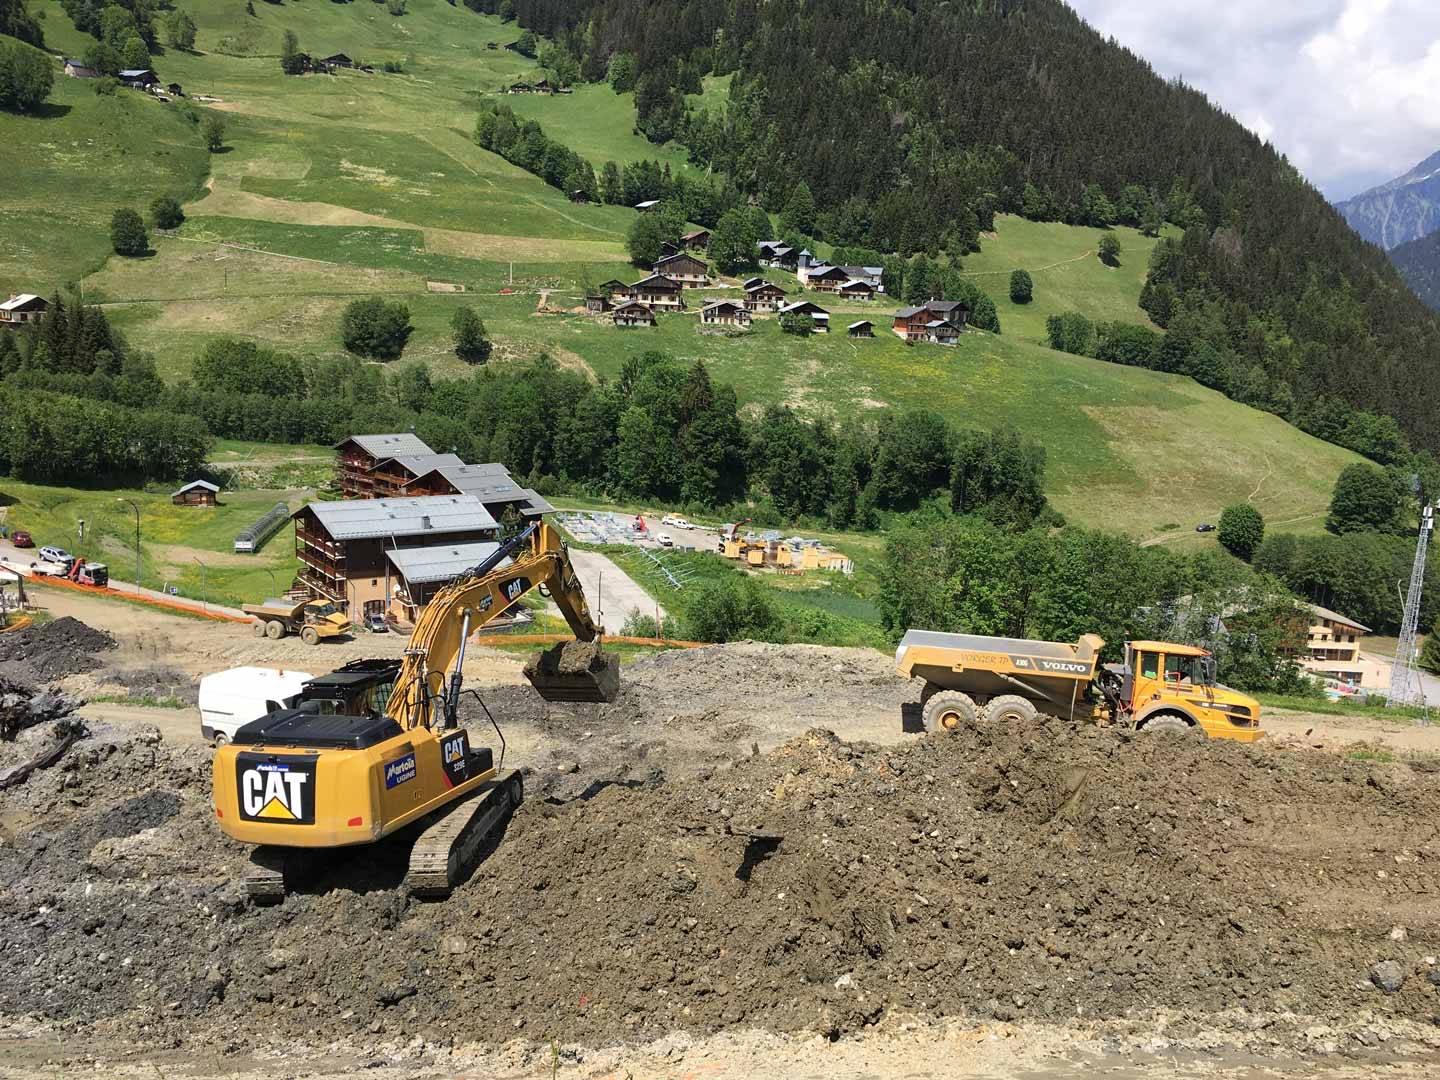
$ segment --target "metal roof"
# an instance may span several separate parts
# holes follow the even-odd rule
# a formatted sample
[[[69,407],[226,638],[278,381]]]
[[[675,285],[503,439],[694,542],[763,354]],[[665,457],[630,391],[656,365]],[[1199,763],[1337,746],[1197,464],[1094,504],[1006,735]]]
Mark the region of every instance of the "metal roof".
[[[728,299],[716,299],[705,304],[701,310],[702,312],[723,307],[728,307],[743,311],[744,307],[742,303],[736,300]]]
[[[630,285],[629,288],[636,289],[647,286],[654,287],[660,287],[660,283],[677,290],[681,289],[681,284],[662,274],[654,273]]]
[[[172,493],[172,497],[179,495],[196,488],[203,488],[213,493],[218,493],[220,489],[218,486],[210,482],[202,480],[197,480],[189,483]]]
[[[894,317],[907,319],[921,312],[926,312],[928,309],[921,307],[903,307],[894,312]]]
[[[433,450],[413,433],[353,435],[336,444],[336,449],[352,441],[364,451],[377,458],[405,455],[423,455],[434,454]]]
[[[409,584],[426,584],[453,579],[470,568],[478,565],[495,553],[500,544],[492,542],[475,542],[466,544],[394,549],[386,549],[386,558]],[[509,565],[511,560],[507,558],[498,565]]]
[[[809,312],[816,317],[823,316],[828,317],[828,312],[811,301],[803,300],[786,305],[779,309],[779,313],[783,314],[802,309]]]
[[[635,204],[635,209],[646,209],[658,205],[659,200],[645,200]]]
[[[862,320],[855,322],[848,325],[847,329],[854,329],[858,327],[869,325],[870,326],[874,325],[871,320]]]
[[[3,302],[0,302],[0,310],[15,310],[37,300],[42,300],[42,298],[34,294],[18,294]]]
[[[120,78],[132,78],[142,76],[148,74],[153,74],[152,69],[125,69],[118,73]]]
[[[1365,633],[1372,632],[1369,628],[1339,613],[1315,604],[1301,604],[1315,615],[1333,622],[1337,622]]]
[[[308,503],[305,508],[311,511],[334,539],[345,540],[460,532],[497,528],[498,524],[478,498],[468,494]]]
[[[424,453],[422,454],[392,454],[380,459],[372,470],[377,469],[382,465],[393,460],[418,477],[437,468],[463,465],[463,459],[453,453]]]

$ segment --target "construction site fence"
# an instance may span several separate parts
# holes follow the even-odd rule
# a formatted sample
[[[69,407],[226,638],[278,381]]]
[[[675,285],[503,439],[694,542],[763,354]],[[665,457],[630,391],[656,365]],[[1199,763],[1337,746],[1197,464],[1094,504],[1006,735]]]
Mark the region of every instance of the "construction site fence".
[[[63,588],[86,594],[107,596],[142,604],[162,610],[169,610],[212,620],[248,624],[254,620],[248,616],[238,616],[181,601],[139,594],[107,587],[86,586],[57,577],[31,579],[30,586]]]

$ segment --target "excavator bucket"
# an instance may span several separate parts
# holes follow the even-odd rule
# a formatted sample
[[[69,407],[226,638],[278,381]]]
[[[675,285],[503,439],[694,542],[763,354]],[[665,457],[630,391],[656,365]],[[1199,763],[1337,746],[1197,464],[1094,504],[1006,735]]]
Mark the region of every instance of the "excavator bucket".
[[[614,701],[619,692],[619,663],[617,657],[602,650],[598,641],[587,642],[577,640],[560,644],[532,655],[524,668],[524,674],[543,699],[554,702],[580,702],[609,703]]]

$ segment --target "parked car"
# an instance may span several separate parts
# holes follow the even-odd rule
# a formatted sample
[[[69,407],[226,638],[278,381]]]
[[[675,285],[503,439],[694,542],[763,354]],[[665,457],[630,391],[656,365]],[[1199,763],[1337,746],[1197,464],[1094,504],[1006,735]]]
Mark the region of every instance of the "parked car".
[[[662,532],[656,535],[656,541],[659,545],[667,547],[673,546],[673,537],[668,533]]]
[[[385,615],[381,612],[371,612],[365,616],[365,625],[367,630],[373,633],[379,633],[388,632],[389,628],[385,620]]]
[[[676,528],[688,530],[695,528],[688,521],[688,520],[678,516],[671,524]]]
[[[1200,523],[1196,528],[1196,533],[1206,533],[1215,531],[1216,527],[1213,523]]]
[[[67,567],[74,561],[74,557],[63,549],[55,546],[48,545],[40,548],[39,553],[41,559]]]
[[[12,541],[13,545],[17,548],[30,548],[34,547],[34,542],[31,534],[23,530],[18,530],[13,534]]]
[[[673,527],[677,525],[677,520],[670,515],[666,515],[661,518],[661,525],[669,527]]]

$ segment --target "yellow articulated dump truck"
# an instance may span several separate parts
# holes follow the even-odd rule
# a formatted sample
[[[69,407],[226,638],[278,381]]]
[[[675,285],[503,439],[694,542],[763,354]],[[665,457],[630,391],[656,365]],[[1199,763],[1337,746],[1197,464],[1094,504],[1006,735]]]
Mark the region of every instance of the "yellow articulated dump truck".
[[[1122,664],[1100,664],[1099,657],[1105,642],[1095,634],[1084,635],[1074,644],[1044,641],[908,630],[895,653],[900,675],[924,680],[921,702],[926,731],[951,731],[965,723],[1029,720],[1041,712],[1067,719],[1155,732],[1194,733],[1252,743],[1261,737],[1258,701],[1216,683],[1215,659],[1203,648],[1156,641],[1127,641]]]

